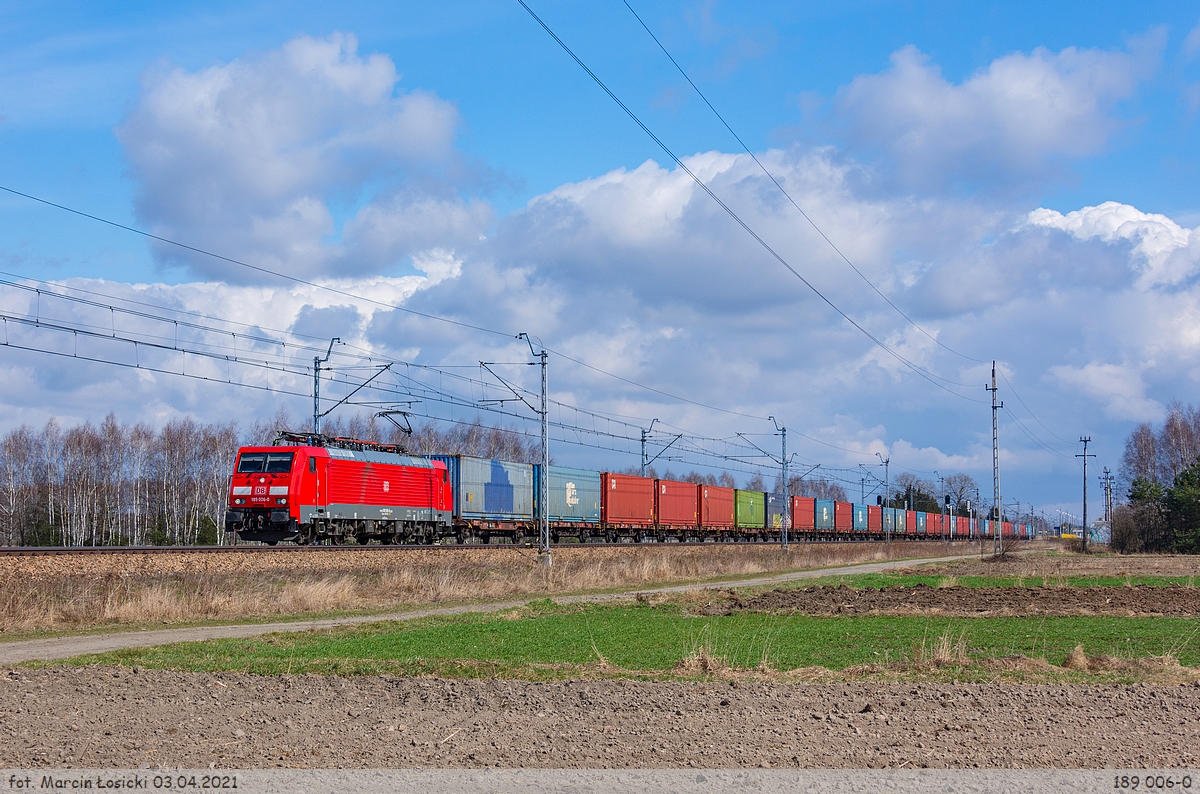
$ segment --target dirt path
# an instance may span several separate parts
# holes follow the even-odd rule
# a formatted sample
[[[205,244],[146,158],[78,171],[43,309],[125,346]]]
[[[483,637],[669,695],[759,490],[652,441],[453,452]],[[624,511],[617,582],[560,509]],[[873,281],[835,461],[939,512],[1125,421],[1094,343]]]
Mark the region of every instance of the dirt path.
[[[182,767],[338,767],[719,768],[776,767],[1195,768],[1200,766],[1200,687],[856,683],[829,685],[603,681],[539,682],[358,677],[218,675],[118,668],[56,667],[0,673],[0,767],[133,768],[143,765]]]
[[[126,648],[215,639],[252,637],[275,632],[304,631],[365,623],[477,612],[505,611],[523,605],[536,595],[497,602],[431,608],[379,615],[346,617],[329,619],[136,631],[18,641],[0,643],[0,665],[10,665],[26,661],[57,659],[93,653],[101,653]],[[968,554],[924,560],[901,560],[827,568],[713,583],[699,583],[649,588],[637,591],[644,594],[685,592],[689,590],[772,585],[797,580],[849,573],[872,573],[921,564],[958,561]],[[599,602],[635,598],[636,592],[619,594],[585,595],[553,597],[558,603]]]

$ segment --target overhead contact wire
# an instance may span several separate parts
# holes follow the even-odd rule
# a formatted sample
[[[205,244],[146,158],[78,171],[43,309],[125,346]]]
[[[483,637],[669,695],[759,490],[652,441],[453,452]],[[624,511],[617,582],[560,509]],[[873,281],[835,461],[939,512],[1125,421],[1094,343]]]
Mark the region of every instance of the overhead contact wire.
[[[662,43],[627,0],[622,0],[631,13],[697,94],[748,155],[816,232],[845,263],[881,298],[905,320],[927,337],[946,350],[967,360],[982,363],[985,361],[964,354],[946,345],[910,317],[873,283],[826,234],[799,205],[779,181],[765,166],[714,106]]]
[[[932,384],[957,397],[972,402],[982,403],[986,401],[971,398],[950,389],[937,380],[954,382],[928,372],[896,352],[846,313],[812,284],[754,230],[706,184],[619,98],[523,0],[516,0],[530,15],[593,80],[666,154],[683,171],[748,234],[765,250],[840,316],[883,350]]]

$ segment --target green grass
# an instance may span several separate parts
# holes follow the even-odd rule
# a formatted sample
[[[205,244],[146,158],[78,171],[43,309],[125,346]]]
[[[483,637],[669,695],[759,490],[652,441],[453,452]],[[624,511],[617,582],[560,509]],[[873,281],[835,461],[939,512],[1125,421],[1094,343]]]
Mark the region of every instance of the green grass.
[[[975,660],[1021,654],[1059,664],[1077,644],[1090,656],[1101,654],[1131,658],[1174,654],[1184,665],[1200,664],[1200,620],[1187,618],[1062,617],[1014,618],[819,617],[740,614],[714,617],[689,615],[678,604],[592,605],[559,606],[545,600],[531,604],[514,615],[477,614],[365,625],[330,631],[272,635],[254,639],[221,640],[133,649],[66,660],[65,664],[117,664],[199,671],[242,671],[269,675],[285,673],[437,675],[451,677],[511,677],[531,679],[576,678],[603,656],[609,664],[644,676],[667,677],[679,661],[700,649],[725,659],[734,667],[751,669],[765,660],[778,671],[816,665],[831,669],[912,659],[917,649],[946,635],[963,644]]]
[[[838,575],[793,581],[783,585],[788,588],[802,588],[820,585],[832,587],[843,586],[858,588],[879,588],[897,586],[914,587],[920,585],[935,587],[944,584],[951,578],[959,586],[975,588],[1020,587],[1034,587],[1043,585],[1042,576],[951,576],[935,574],[913,574],[871,573]],[[1046,579],[1046,586],[1056,586],[1060,584],[1070,587],[1118,587],[1143,585],[1156,587],[1179,586],[1195,586],[1194,577],[1144,576],[1076,576],[1052,577]]]

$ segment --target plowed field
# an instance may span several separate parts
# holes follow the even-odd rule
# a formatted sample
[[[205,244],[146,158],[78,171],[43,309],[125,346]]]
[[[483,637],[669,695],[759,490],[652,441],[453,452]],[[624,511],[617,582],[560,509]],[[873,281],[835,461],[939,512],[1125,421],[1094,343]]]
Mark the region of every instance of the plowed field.
[[[737,610],[741,611],[819,615],[906,615],[923,614],[949,616],[1110,615],[1200,616],[1200,589],[1179,586],[1163,587],[1138,586],[1128,587],[1013,587],[1003,588],[933,587],[919,585],[915,587],[895,587],[854,589],[842,586],[775,590],[744,600],[735,596],[725,604],[717,603],[707,608],[706,614],[725,614]]]
[[[136,767],[143,764],[183,767],[529,767],[587,768],[876,767],[1156,768],[1200,766],[1200,687],[1019,686],[853,683],[835,685],[597,681],[543,683],[374,677],[258,676],[99,668],[51,668],[0,675],[0,765],[8,767]]]

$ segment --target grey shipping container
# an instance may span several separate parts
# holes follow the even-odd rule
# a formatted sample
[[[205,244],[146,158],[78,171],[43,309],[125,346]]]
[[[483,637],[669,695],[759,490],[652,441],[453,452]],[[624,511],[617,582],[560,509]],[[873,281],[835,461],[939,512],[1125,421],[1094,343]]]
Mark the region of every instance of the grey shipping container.
[[[781,529],[783,525],[784,509],[786,501],[782,493],[766,493],[766,527],[770,529]]]
[[[896,531],[895,520],[895,510],[890,507],[884,507],[881,509],[882,523],[882,527],[883,531],[888,533]]]
[[[517,520],[532,520],[534,513],[534,474],[532,465],[484,459],[459,455],[432,455],[431,459],[446,462],[454,491],[454,515],[466,519]]]
[[[601,481],[599,472],[550,465],[547,473],[549,495],[548,506],[550,523],[579,523],[600,524],[600,503]],[[540,465],[534,465],[535,491],[537,495],[536,506],[541,498]]]
[[[916,534],[927,534],[927,515],[923,512],[916,512]]]

